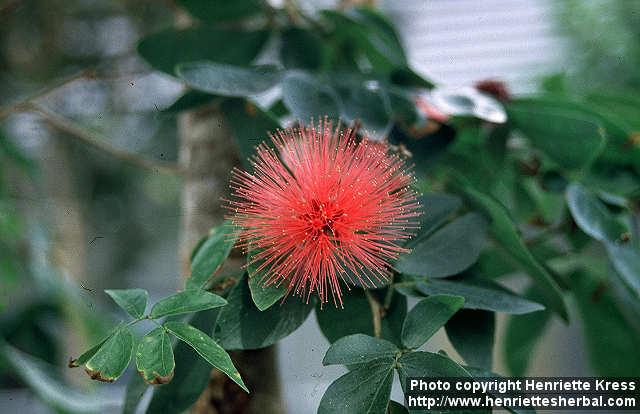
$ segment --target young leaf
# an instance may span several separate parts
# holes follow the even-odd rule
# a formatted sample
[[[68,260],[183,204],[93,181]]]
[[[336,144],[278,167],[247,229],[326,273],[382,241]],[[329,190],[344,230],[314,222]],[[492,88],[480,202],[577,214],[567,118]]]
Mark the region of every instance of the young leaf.
[[[333,343],[327,351],[323,360],[323,366],[336,364],[351,365],[366,363],[381,358],[393,358],[399,350],[394,344],[385,340],[361,334],[354,334],[340,339]]]
[[[221,309],[218,317],[216,329],[214,336],[225,349],[257,349],[271,345],[296,330],[306,319],[313,306],[296,297],[292,297],[281,305],[271,307],[263,311],[259,310],[253,302],[246,277],[242,277],[227,295],[228,305]]]
[[[224,373],[233,381],[246,391],[249,392],[242,379],[226,351],[221,347],[210,337],[198,329],[185,323],[172,321],[174,322],[165,322],[164,327],[175,336],[189,345],[210,364]]]
[[[120,326],[114,333],[85,364],[85,370],[89,376],[93,379],[105,382],[112,382],[120,377],[129,364],[133,353],[134,339],[133,335],[129,329],[125,326]]]
[[[227,301],[222,297],[201,289],[188,289],[160,300],[152,307],[150,317],[154,319],[167,316],[201,311],[226,305]]]
[[[188,85],[197,90],[223,96],[234,97],[242,97],[259,94],[269,89],[279,82],[282,77],[282,73],[276,66],[266,65],[245,67],[202,61],[200,62],[189,62],[178,65],[176,71],[179,77],[183,79]]]
[[[219,268],[228,256],[236,240],[231,223],[228,221],[211,229],[208,236],[198,248],[191,262],[191,275],[186,281],[186,288],[204,288],[209,279]]]
[[[492,220],[492,233],[500,245],[511,254],[535,281],[540,291],[544,293],[544,303],[551,309],[556,312],[566,321],[568,317],[566,305],[558,284],[541,264],[535,258],[527,248],[519,234],[505,207],[493,198],[475,189],[467,183],[462,183],[462,188],[469,198],[483,208]]]
[[[171,339],[164,328],[158,327],[144,336],[138,345],[136,352],[136,367],[145,382],[153,385],[158,384],[164,384],[170,382],[173,377],[175,365],[174,356],[172,348]]]
[[[422,293],[426,295],[456,295],[464,297],[464,308],[471,309],[477,309],[515,314],[521,314],[543,310],[545,307],[540,304],[518,296],[496,283],[488,280],[474,279],[472,280],[430,280],[416,283],[416,288]]]
[[[603,203],[594,195],[581,185],[577,183],[572,183],[567,189],[566,196],[569,209],[573,217],[580,229],[593,238],[602,242],[608,241],[613,242],[620,240],[621,236],[627,231],[625,227],[614,218],[609,212]]]
[[[464,304],[464,298],[459,296],[435,295],[422,300],[416,304],[414,308],[408,313],[402,328],[402,341],[405,346],[412,349],[419,348],[445,324]]]
[[[141,318],[144,314],[146,308],[148,297],[148,292],[143,289],[113,289],[104,291],[123,309],[130,315],[135,318]]]
[[[445,327],[448,338],[456,350],[469,365],[490,370],[493,362],[493,351],[495,336],[495,313],[484,311],[463,309],[455,314],[446,324]]]
[[[400,257],[395,266],[399,272],[412,275],[425,276],[432,278],[445,277],[459,273],[466,269],[476,262],[486,243],[488,225],[486,221],[481,215],[474,213],[469,213],[455,220],[442,228],[429,237],[413,245],[411,252]]]
[[[373,361],[362,365],[339,378],[330,385],[321,400],[317,414],[385,414],[389,401],[393,377],[394,358],[387,358]]]

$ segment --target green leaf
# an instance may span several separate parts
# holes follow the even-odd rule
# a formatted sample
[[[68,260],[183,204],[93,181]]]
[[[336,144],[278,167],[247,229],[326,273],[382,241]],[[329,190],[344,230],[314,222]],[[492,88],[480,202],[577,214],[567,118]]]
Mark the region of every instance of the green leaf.
[[[321,68],[325,63],[327,55],[326,49],[322,40],[317,34],[312,31],[300,28],[292,27],[283,31],[281,36],[282,42],[280,50],[280,58],[284,66],[289,69],[303,69],[312,70]]]
[[[285,105],[294,117],[304,123],[308,123],[311,118],[318,120],[325,115],[333,119],[338,119],[340,114],[339,98],[331,87],[322,83],[315,78],[305,73],[299,72],[289,72],[284,78],[282,82],[282,87],[283,101]]]
[[[416,173],[421,176],[427,174],[439,164],[439,162],[448,152],[449,147],[455,142],[457,131],[451,126],[443,124],[435,131],[415,132],[416,136],[403,131],[399,128],[393,128],[390,134],[390,142],[396,145],[403,144],[412,155],[412,162],[415,163]]]
[[[125,326],[120,326],[114,333],[85,364],[85,369],[88,375],[93,379],[105,382],[112,382],[120,377],[129,364],[133,353],[134,341],[133,333]]]
[[[239,154],[246,168],[250,168],[249,157],[255,153],[255,147],[264,141],[269,142],[269,134],[281,127],[280,123],[275,115],[268,111],[263,110],[259,107],[251,102],[243,99],[233,98],[231,99],[226,99],[221,106],[221,110],[226,120],[230,126],[234,137],[238,146]]]
[[[269,31],[256,31],[252,32],[204,27],[199,27],[182,30],[171,29],[147,36],[138,44],[138,53],[155,69],[174,75],[174,69],[180,63],[206,60],[233,65],[247,65],[251,63],[263,47],[269,36]],[[230,38],[234,47],[229,47]]]
[[[185,323],[181,322],[169,321],[171,322],[165,322],[164,327],[175,336],[189,345],[202,357],[213,366],[224,373],[244,390],[248,392],[247,388],[243,382],[241,377],[226,351],[221,347],[210,337],[198,329]]]
[[[624,165],[634,164],[634,159],[639,160],[640,148],[628,145],[630,136],[633,132],[634,128],[626,122],[619,109],[613,102],[590,102],[589,96],[585,102],[577,102],[563,95],[553,94],[542,96],[538,96],[531,98],[516,98],[516,104],[539,109],[549,112],[570,113],[581,118],[593,120],[603,127],[606,133],[606,145],[598,159],[608,162]]]
[[[104,291],[123,309],[130,315],[135,318],[141,318],[144,314],[146,308],[148,297],[148,292],[143,289],[113,289]]]
[[[574,183],[567,188],[567,197],[569,208],[574,219],[582,231],[605,244],[608,255],[616,270],[630,289],[634,292],[636,296],[640,296],[640,251],[631,243],[621,243],[621,241],[628,232],[627,228],[617,220],[607,209],[603,202],[599,200],[596,196],[580,184]]]
[[[573,182],[567,189],[566,196],[569,209],[573,217],[580,229],[593,238],[603,242],[607,241],[612,242],[618,241],[627,230],[623,225],[613,218],[604,204],[596,196],[581,185]]]
[[[122,414],[135,414],[142,398],[148,387],[148,384],[144,381],[142,377],[138,375],[132,375],[127,385],[125,394],[124,403]]]
[[[223,99],[212,94],[202,92],[193,90],[189,90],[179,98],[170,106],[162,110],[163,113],[170,114],[175,114],[209,104]]]
[[[138,345],[136,352],[136,367],[145,382],[153,385],[158,384],[164,384],[170,382],[173,377],[174,373],[175,364],[171,341],[171,338],[163,328],[159,327],[144,336]]]
[[[194,288],[204,288],[210,278],[220,267],[227,258],[236,241],[236,236],[232,225],[228,220],[222,224],[211,229],[207,238],[198,248],[191,262],[191,275],[186,281],[186,285],[187,289]]]
[[[268,286],[264,286],[263,278],[265,275],[265,270],[259,271],[257,269],[261,263],[252,263],[253,252],[250,251],[247,256],[247,260],[248,264],[247,268],[248,278],[248,282],[252,299],[256,306],[260,311],[264,311],[273,305],[285,295],[286,289],[284,285],[272,284]]]
[[[435,378],[440,377],[445,378],[449,377],[470,378],[470,374],[463,368],[448,357],[443,355],[429,352],[410,352],[403,355],[398,361],[398,371],[402,388],[406,393],[406,386],[407,378],[412,377],[422,377]]]
[[[261,311],[266,310],[280,300],[285,294],[286,290],[283,286],[279,286],[274,284],[267,286],[260,284],[259,277],[250,277],[249,284],[252,299],[256,306]],[[250,273],[252,271],[248,269]]]
[[[186,9],[189,14],[205,22],[221,22],[237,20],[253,16],[264,11],[263,3],[258,0],[236,0],[232,1],[224,0],[178,0],[179,5]]]
[[[94,356],[97,351],[102,347],[107,340],[111,338],[115,332],[115,330],[110,333],[107,337],[75,359],[70,359],[68,366],[69,368],[73,368],[81,366],[85,364],[90,358]]]
[[[181,414],[187,411],[198,399],[208,384],[211,374],[211,365],[197,354],[187,343],[178,340],[174,347],[174,354],[176,363],[175,374],[169,386],[154,387],[152,397],[146,413]],[[192,314],[190,319],[189,324],[205,332],[211,331],[220,308]],[[140,376],[136,375],[135,378],[139,378],[143,382]]]
[[[464,304],[464,298],[459,296],[435,295],[419,301],[415,306],[407,315],[402,328],[402,343],[408,348],[416,349],[420,347],[440,329]]]
[[[351,365],[366,363],[381,358],[394,358],[399,349],[392,343],[386,340],[362,334],[356,334],[344,337],[331,344],[323,360],[323,366],[336,364]]]
[[[263,311],[259,310],[253,302],[248,284],[244,275],[231,290],[227,298],[229,304],[220,310],[215,331],[213,335],[225,349],[257,349],[271,345],[295,331],[306,319],[314,304],[306,304],[300,297],[291,297],[281,305],[271,307]]]
[[[530,313],[525,315],[512,315],[507,319],[506,328],[504,336],[504,354],[506,365],[510,373],[514,376],[525,376],[530,361],[534,354],[536,344],[540,341],[543,334],[551,319],[551,312],[546,311]],[[525,296],[530,299],[537,300],[541,295],[536,290],[529,288]]]
[[[201,61],[178,64],[176,71],[178,76],[184,80],[191,87],[197,90],[223,96],[236,97],[242,97],[259,94],[269,89],[279,82],[282,77],[282,73],[277,67],[267,65],[243,67],[220,63]]]
[[[423,213],[420,219],[420,227],[419,232],[416,237],[407,243],[407,247],[415,246],[419,241],[423,240],[429,236],[449,218],[455,211],[459,210],[462,205],[462,200],[458,197],[454,195],[443,193],[426,193],[417,199],[422,207]]]
[[[431,89],[435,87],[435,84],[431,81],[425,78],[421,75],[417,73],[411,68],[407,66],[401,66],[392,70],[389,76],[390,80],[393,84],[405,87],[420,88]]]
[[[388,85],[385,89],[389,102],[389,109],[391,112],[392,121],[399,124],[404,130],[414,127],[424,127],[426,124],[426,115],[422,113],[417,109],[411,93],[400,88]]]
[[[476,379],[499,379],[504,377],[495,373],[483,369],[472,367],[465,366],[464,369]],[[532,409],[523,409],[519,408],[515,409],[510,407],[504,407],[504,409],[514,414],[534,414],[537,412]],[[489,392],[488,395],[492,395],[494,397],[499,397],[498,393],[493,393]]]
[[[390,101],[386,92],[378,85],[369,86],[370,81],[361,77],[352,78],[348,77],[340,82],[334,82],[336,91],[339,93],[342,104],[341,117],[348,122],[355,121],[359,121],[372,138],[379,139],[385,138],[390,127],[391,117]]]
[[[374,330],[370,305],[362,289],[353,289],[343,296],[343,309],[330,306],[326,306],[321,309],[319,304],[316,308],[316,315],[319,326],[325,337],[332,343],[345,336],[359,333],[374,336]],[[400,295],[394,295],[391,304],[384,314],[381,321],[383,338],[396,344],[400,344],[401,327],[407,311],[407,302],[405,297]]]
[[[547,271],[536,259],[526,247],[515,225],[504,206],[490,196],[479,191],[464,182],[462,188],[470,199],[484,209],[487,214],[492,220],[492,232],[496,240],[526,271],[532,277],[540,291],[544,293],[544,304],[557,313],[566,321],[568,317],[566,305],[558,284]]]
[[[493,362],[493,352],[495,332],[495,314],[487,311],[463,309],[455,314],[446,324],[445,328],[448,338],[456,350],[469,365],[490,370]]]
[[[399,272],[412,275],[427,276],[431,278],[438,278],[457,274],[468,268],[477,261],[486,243],[488,225],[486,220],[481,215],[474,213],[469,213],[448,224],[429,237],[413,245],[411,252],[400,257],[394,266]]]
[[[384,37],[383,41],[386,42],[388,47],[396,54],[395,61],[399,63],[406,62],[406,58],[401,40],[392,22],[386,16],[375,9],[370,7],[353,7],[346,12],[348,16],[358,22],[370,28],[375,29],[376,34]],[[371,42],[375,44],[380,40],[371,38]],[[380,50],[383,51],[383,46],[380,44]]]
[[[471,309],[476,309],[515,314],[522,314],[542,310],[545,308],[540,304],[518,296],[496,283],[488,280],[472,279],[467,279],[462,281],[436,280],[421,281],[416,284],[416,288],[422,293],[426,295],[456,295],[461,296],[465,299],[464,308]]]
[[[388,410],[388,414],[409,414],[409,412],[404,405],[395,401],[391,400],[387,409]]]
[[[384,414],[389,401],[393,377],[393,358],[372,361],[363,365],[339,378],[330,385],[321,399],[317,414]]]
[[[592,366],[596,374],[602,376],[633,376],[640,372],[640,332],[634,324],[630,323],[629,316],[633,317],[637,323],[637,316],[627,315],[612,293],[611,288],[604,279],[585,272],[571,274],[572,292],[575,296],[585,335],[588,352]]]
[[[571,111],[552,110],[541,108],[533,102],[529,103],[524,102],[507,104],[509,118],[516,128],[520,130],[530,139],[534,146],[546,153],[549,157],[560,165],[568,169],[577,169],[589,164],[602,152],[606,142],[604,131],[596,119],[588,117],[584,114]]]
[[[392,25],[386,21],[384,17],[371,9],[352,10],[347,14],[332,10],[322,10],[321,17],[332,26],[333,36],[338,42],[351,53],[360,66],[364,66],[360,61],[367,60],[365,66],[371,66],[374,72],[387,73],[397,67],[406,66],[406,56]]]
[[[201,311],[226,305],[227,301],[222,297],[201,289],[189,289],[159,300],[151,309],[150,317],[154,319],[167,316]]]
[[[617,272],[628,287],[634,293],[637,298],[640,297],[640,252],[637,246],[631,243],[623,244],[623,245],[611,243],[607,243],[606,246],[609,258]]]
[[[10,366],[10,371],[23,381],[41,400],[51,407],[62,412],[83,414],[94,413],[117,412],[122,402],[105,395],[84,393],[63,383],[62,376],[53,375],[57,368],[16,349],[0,339],[0,356]]]

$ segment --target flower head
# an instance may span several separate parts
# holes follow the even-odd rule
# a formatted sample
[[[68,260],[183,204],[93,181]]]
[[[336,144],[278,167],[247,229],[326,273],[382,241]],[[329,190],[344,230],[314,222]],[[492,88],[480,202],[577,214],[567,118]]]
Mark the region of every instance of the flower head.
[[[390,277],[390,263],[406,250],[401,246],[417,227],[416,217],[420,215],[416,192],[411,187],[415,178],[406,171],[405,161],[396,154],[390,154],[387,144],[364,139],[357,141],[354,130],[335,128],[326,120],[317,126],[290,128],[271,136],[275,149],[261,143],[251,161],[253,172],[234,169],[231,180],[232,198],[226,205],[233,213],[232,220],[239,228],[239,244],[252,252],[251,259],[263,277],[260,282],[265,286],[276,284],[285,286],[288,294],[293,292],[309,299],[311,293],[317,291],[321,302],[327,302],[330,294],[335,305],[341,304],[341,282],[347,285],[358,283],[369,288]]]

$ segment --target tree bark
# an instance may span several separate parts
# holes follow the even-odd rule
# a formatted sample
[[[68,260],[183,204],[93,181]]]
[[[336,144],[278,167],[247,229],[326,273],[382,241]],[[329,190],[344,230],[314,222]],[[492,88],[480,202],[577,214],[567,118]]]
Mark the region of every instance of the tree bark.
[[[220,199],[227,194],[230,171],[238,162],[237,152],[230,129],[224,121],[222,114],[212,108],[182,115],[179,120],[179,162],[184,175],[182,201],[182,237],[180,249],[183,273],[188,276],[190,254],[197,242],[206,235],[211,227],[222,222],[224,214]],[[267,414],[283,412],[277,368],[276,351],[273,346],[262,350],[236,352],[231,355],[251,393],[247,394],[225,376],[214,369],[208,386],[191,410],[199,414],[256,413]],[[242,260],[238,258],[231,258],[226,265],[227,269],[235,267],[239,272]]]
[[[49,259],[62,278],[64,283],[72,283],[80,287],[83,282],[91,286],[92,282],[87,282],[86,262],[87,244],[87,238],[82,203],[77,191],[78,187],[74,169],[72,146],[66,139],[51,130],[42,154],[46,154],[41,163],[42,169],[43,187],[46,199],[44,208],[47,212],[51,230],[50,252]],[[64,321],[66,333],[63,340],[65,364],[67,356],[78,355],[89,346],[87,342],[88,334],[85,323],[77,308],[68,301],[64,301],[64,307],[65,317]],[[67,371],[69,380],[78,382],[78,377]]]

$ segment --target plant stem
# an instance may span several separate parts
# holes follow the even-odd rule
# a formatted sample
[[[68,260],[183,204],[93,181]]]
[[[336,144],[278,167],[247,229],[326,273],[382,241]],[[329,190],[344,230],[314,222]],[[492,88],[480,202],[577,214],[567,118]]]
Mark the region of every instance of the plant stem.
[[[43,98],[60,88],[61,88],[81,79],[90,79],[95,78],[96,74],[95,69],[85,69],[68,77],[65,77],[51,83],[44,88],[22,100],[19,102],[0,108],[0,121],[12,114],[23,111],[27,106],[35,101]]]
[[[89,130],[82,127],[65,118],[58,115],[33,102],[27,104],[29,110],[39,115],[48,123],[59,130],[66,133],[99,150],[112,156],[135,166],[155,172],[163,172],[169,174],[179,174],[179,169],[175,164],[154,161],[137,155],[128,151],[122,150],[109,144],[107,140]]]
[[[393,294],[395,290],[391,284],[388,288],[383,304],[384,309],[387,310],[391,305],[392,300],[393,298]]]
[[[381,337],[381,307],[378,301],[368,289],[365,289],[365,294],[369,302],[371,310],[373,321],[374,335],[377,339]]]

